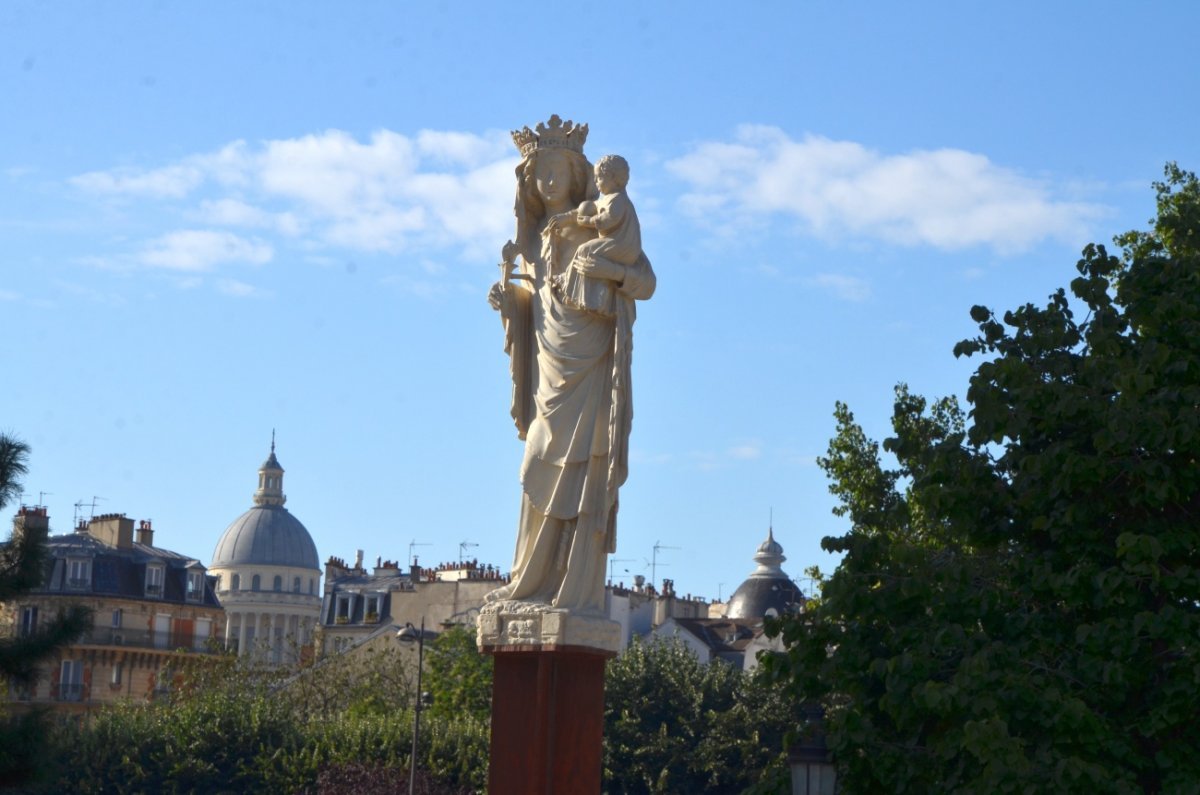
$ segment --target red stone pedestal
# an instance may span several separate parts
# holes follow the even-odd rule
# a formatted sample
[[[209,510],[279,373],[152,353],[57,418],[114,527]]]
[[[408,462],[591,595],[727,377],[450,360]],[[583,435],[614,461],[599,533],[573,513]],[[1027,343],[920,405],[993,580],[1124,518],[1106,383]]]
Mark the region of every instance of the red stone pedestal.
[[[501,646],[483,646],[483,651],[494,656],[494,670],[488,795],[599,795],[601,782],[605,660],[616,655],[610,652],[583,647]]]

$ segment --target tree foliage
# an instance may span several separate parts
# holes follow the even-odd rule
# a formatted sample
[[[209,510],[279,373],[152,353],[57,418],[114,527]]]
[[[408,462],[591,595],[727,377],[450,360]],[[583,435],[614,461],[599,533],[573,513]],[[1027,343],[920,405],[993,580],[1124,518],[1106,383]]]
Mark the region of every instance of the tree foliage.
[[[673,639],[633,644],[619,657],[607,664],[604,767],[607,793],[739,793],[782,767],[783,734],[792,726],[792,711],[773,689],[761,685],[754,677],[719,661],[704,664],[681,642]]]
[[[83,723],[62,726],[49,749],[60,762],[58,775],[42,791],[86,793],[194,792],[295,793],[347,792],[348,781],[360,782],[366,792],[406,792],[413,725],[411,693],[370,693],[379,668],[392,656],[346,657],[344,666],[327,665],[288,675],[276,669],[248,666],[243,658],[198,659],[184,652],[172,667],[179,672],[169,701],[146,704],[120,703],[102,708]],[[482,789],[487,777],[487,727],[469,719],[451,720],[424,716],[417,758],[420,791],[445,795]],[[350,694],[338,700],[331,693],[341,687]]]
[[[449,719],[467,716],[486,725],[490,725],[493,672],[493,657],[479,653],[473,627],[458,625],[448,629],[426,646],[426,660],[425,687],[432,696],[431,713]]]
[[[13,625],[10,635],[0,637],[0,696],[7,687],[27,685],[33,681],[39,664],[83,633],[91,624],[91,613],[82,606],[68,606],[56,614],[45,617],[31,634],[20,634]],[[8,541],[0,545],[0,603],[11,604],[42,585],[49,560],[46,544],[46,530],[34,526],[14,530]],[[43,751],[44,721],[37,713],[11,717],[0,712],[0,785],[27,781],[38,775],[48,760]],[[0,435],[0,510],[20,494],[20,479],[27,472],[28,445],[7,435]]]
[[[1158,190],[1158,213],[1153,229],[1117,237],[1121,257],[1096,244],[1086,247],[1068,293],[1060,288],[1043,307],[1030,304],[999,315],[982,306],[971,309],[980,334],[955,346],[956,355],[982,357],[968,388],[969,418],[950,399],[931,403],[899,387],[886,451],[896,460],[890,469],[844,405],[836,407],[837,433],[822,463],[852,529],[822,546],[845,555],[813,613],[779,622],[788,653],[770,667],[798,698],[825,701],[829,736],[847,792],[1193,793],[1200,774],[1200,469],[1200,182],[1171,164]]]

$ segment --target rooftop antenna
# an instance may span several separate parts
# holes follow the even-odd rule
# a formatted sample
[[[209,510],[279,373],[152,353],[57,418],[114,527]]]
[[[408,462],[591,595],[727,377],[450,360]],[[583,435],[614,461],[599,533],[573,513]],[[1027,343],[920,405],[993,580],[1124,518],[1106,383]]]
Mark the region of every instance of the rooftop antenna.
[[[651,566],[652,570],[652,585],[656,585],[657,581],[656,577],[657,559],[658,552],[663,549],[678,550],[682,547],[661,545],[661,542],[656,541],[656,543],[653,548],[653,553]],[[663,564],[664,566],[670,564]]]
[[[466,549],[470,547],[479,547],[478,543],[470,542],[465,540],[459,543],[460,557],[459,561],[460,565],[464,562]]]
[[[418,546],[428,546],[432,543],[424,542],[417,542],[413,539],[408,546],[408,552],[409,566],[413,565],[415,561],[413,554],[414,548]]]
[[[75,510],[74,524],[78,526],[82,519],[82,509],[85,507],[90,507],[89,520],[93,519],[95,515],[96,501],[107,499],[94,495],[90,503],[85,502],[82,498],[74,504]]]
[[[53,496],[53,493],[49,492],[39,491],[39,496],[38,507],[45,507],[44,496]]]
[[[609,577],[609,584],[612,584],[614,577],[614,564],[620,562],[633,562],[634,559],[620,559],[610,558],[609,561],[610,570]],[[626,568],[624,571],[628,571]]]
[[[722,591],[724,582],[718,582],[718,597],[717,602],[722,602]]]

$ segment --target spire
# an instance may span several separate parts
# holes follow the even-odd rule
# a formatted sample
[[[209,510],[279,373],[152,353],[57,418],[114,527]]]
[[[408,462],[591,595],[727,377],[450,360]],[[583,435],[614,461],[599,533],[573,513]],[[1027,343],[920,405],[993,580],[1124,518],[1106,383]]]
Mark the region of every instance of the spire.
[[[759,567],[750,576],[784,576],[781,567],[786,558],[783,554],[783,548],[773,537],[773,527],[769,526],[767,539],[759,545],[753,558]]]
[[[282,488],[282,483],[284,470],[277,460],[275,453],[275,432],[273,428],[271,445],[269,457],[259,468],[258,487],[253,496],[254,505],[263,506],[282,506],[287,500]]]

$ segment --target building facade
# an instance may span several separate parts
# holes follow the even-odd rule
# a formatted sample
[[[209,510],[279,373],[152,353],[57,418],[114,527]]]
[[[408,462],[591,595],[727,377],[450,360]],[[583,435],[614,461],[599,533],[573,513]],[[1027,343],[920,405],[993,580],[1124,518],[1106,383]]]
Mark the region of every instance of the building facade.
[[[0,631],[28,637],[38,631],[38,626],[70,602],[85,605],[93,610],[93,627],[77,641],[46,662],[33,686],[8,693],[15,706],[48,706],[58,711],[76,712],[119,699],[150,700],[170,689],[179,655],[207,655],[219,650],[218,640],[224,631],[224,613],[215,595],[214,581],[199,560],[156,546],[150,521],[137,523],[122,514],[108,514],[80,523],[74,533],[46,538],[50,561],[43,584],[38,589],[0,607]],[[22,507],[13,521],[19,531],[49,532],[49,518],[44,506]]]
[[[209,571],[217,577],[217,592],[228,616],[223,640],[227,648],[236,650],[239,656],[252,655],[259,661],[271,664],[294,662],[311,651],[321,600],[319,585],[321,573],[315,544],[304,525],[284,507],[283,470],[275,454],[275,446],[272,442],[270,455],[258,470],[258,487],[253,496],[253,506],[230,524],[223,533],[214,551]]]
[[[486,594],[507,582],[495,567],[479,565],[477,561],[440,564],[431,568],[424,568],[416,563],[402,570],[398,562],[378,560],[371,571],[364,567],[361,549],[351,567],[342,558],[332,557],[326,562],[323,599],[321,610],[319,652],[324,655],[338,653],[359,645],[385,631],[394,635],[397,628],[409,623],[419,627],[423,620],[428,631],[435,632],[448,625],[473,623]]]
[[[668,620],[657,622],[651,634],[656,637],[670,637],[679,639],[704,663],[718,659],[749,671],[757,667],[759,651],[782,651],[781,639],[769,639],[764,633],[764,618],[802,611],[807,600],[801,590],[781,568],[785,559],[782,546],[773,538],[773,528],[769,528],[768,536],[757,548],[753,558],[757,567],[734,591],[720,615],[700,616],[675,614]]]

